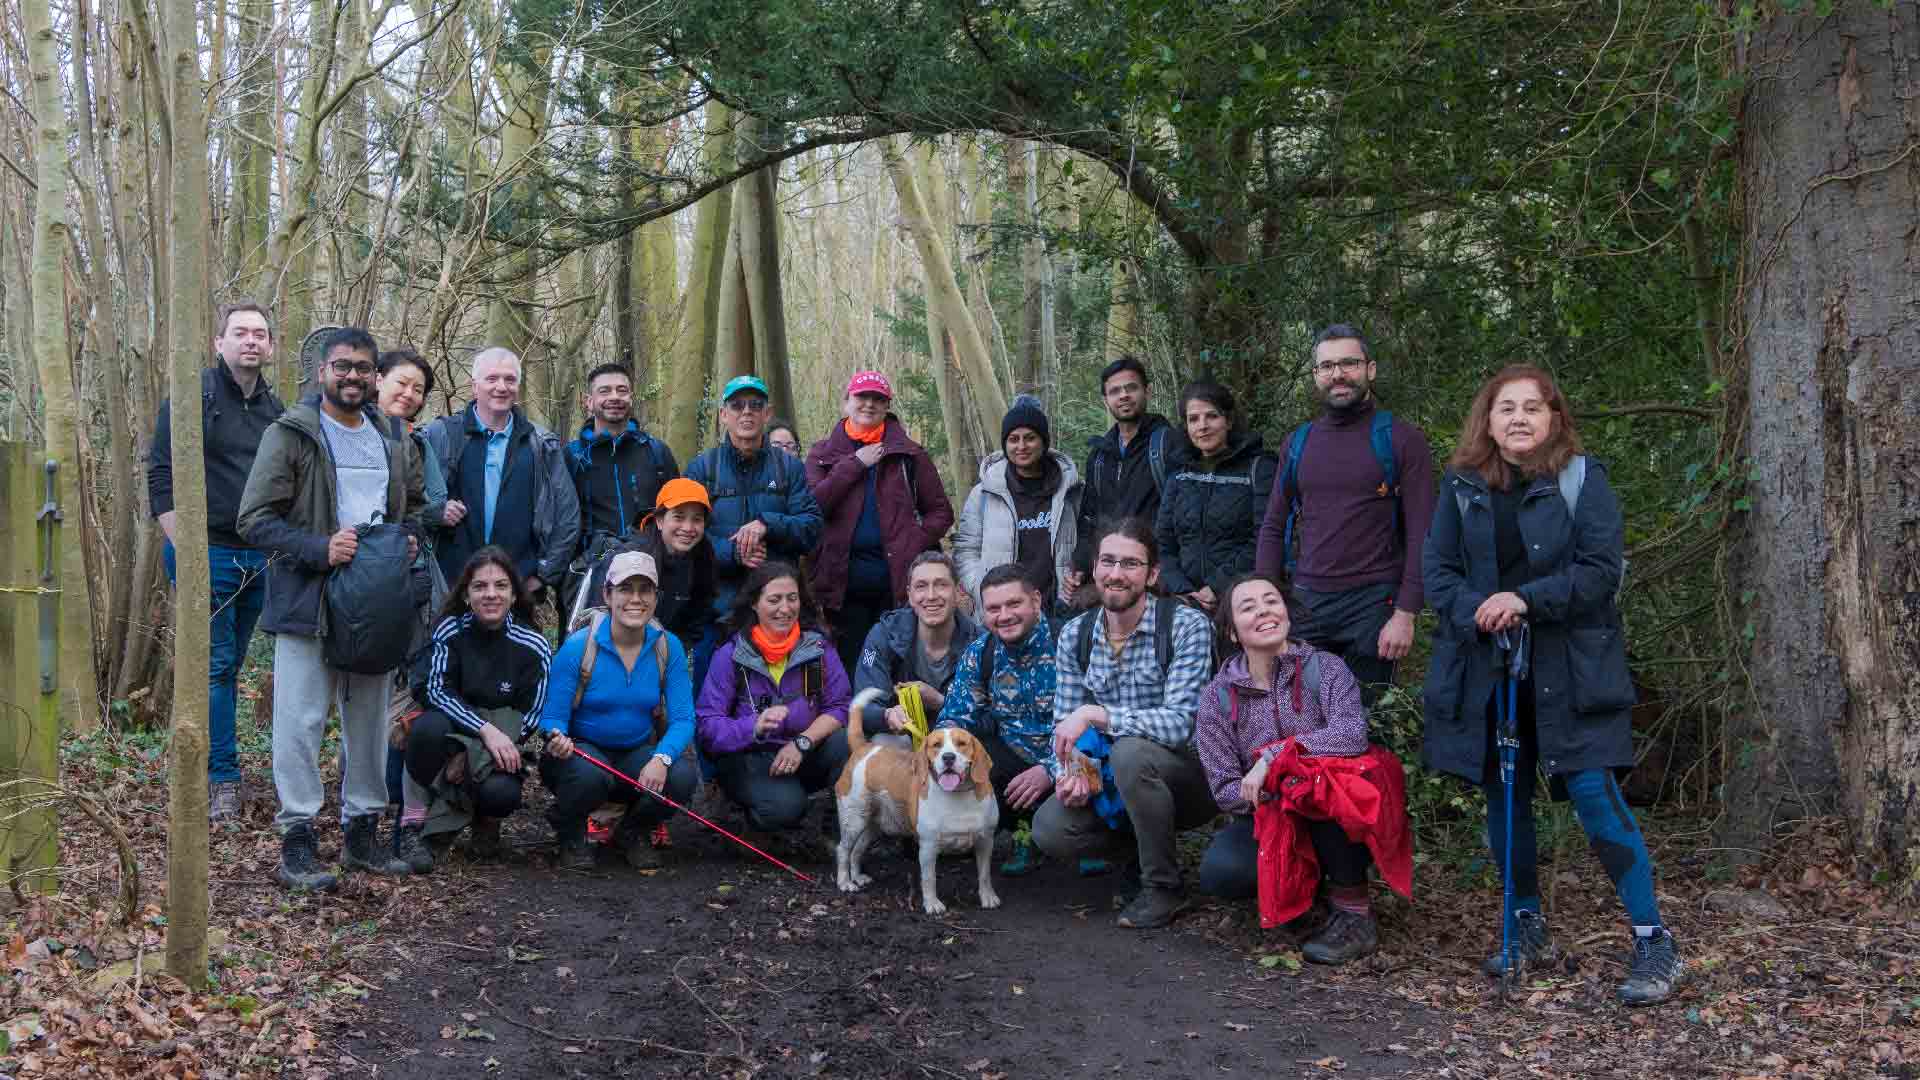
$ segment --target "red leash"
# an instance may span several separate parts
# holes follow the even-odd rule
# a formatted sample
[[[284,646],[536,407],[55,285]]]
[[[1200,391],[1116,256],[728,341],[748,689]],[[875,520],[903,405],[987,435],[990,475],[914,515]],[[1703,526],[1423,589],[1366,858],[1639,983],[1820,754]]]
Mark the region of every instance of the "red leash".
[[[815,879],[767,853],[743,839],[661,793],[646,788],[637,781],[602,761],[576,747],[574,753],[584,760],[670,807],[677,810],[806,882],[815,885]]]

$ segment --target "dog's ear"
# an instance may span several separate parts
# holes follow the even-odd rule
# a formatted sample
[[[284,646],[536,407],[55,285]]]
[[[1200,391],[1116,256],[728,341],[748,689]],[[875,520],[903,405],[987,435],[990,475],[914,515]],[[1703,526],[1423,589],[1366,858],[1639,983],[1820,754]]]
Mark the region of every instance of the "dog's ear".
[[[981,740],[969,736],[968,740],[971,763],[969,770],[969,780],[973,783],[977,797],[990,800],[994,795],[991,779],[993,764],[992,760]]]

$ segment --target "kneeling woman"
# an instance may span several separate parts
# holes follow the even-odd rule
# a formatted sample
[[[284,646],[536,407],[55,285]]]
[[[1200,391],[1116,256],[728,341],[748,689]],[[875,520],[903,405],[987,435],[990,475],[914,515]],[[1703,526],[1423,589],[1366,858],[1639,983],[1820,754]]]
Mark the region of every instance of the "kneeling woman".
[[[652,619],[658,603],[658,570],[651,554],[625,550],[608,561],[604,590],[609,612],[569,636],[556,657],[553,679],[540,724],[548,739],[541,763],[542,782],[554,795],[548,814],[557,834],[561,869],[591,869],[594,859],[587,843],[587,815],[607,801],[628,803],[614,839],[633,867],[646,870],[659,865],[659,857],[647,837],[674,812],[666,803],[643,794],[587,759],[587,755],[636,780],[646,789],[683,805],[691,800],[700,772],[690,748],[695,726],[688,659],[681,642]]]
[[[1263,924],[1281,923],[1311,907],[1321,874],[1327,879],[1331,918],[1301,950],[1314,963],[1341,964],[1373,953],[1378,929],[1370,908],[1368,872],[1377,855],[1385,880],[1403,895],[1411,892],[1411,845],[1405,816],[1404,773],[1392,753],[1368,746],[1367,719],[1355,677],[1339,656],[1290,638],[1290,612],[1280,589],[1268,578],[1247,574],[1226,587],[1218,599],[1214,623],[1227,648],[1239,648],[1202,695],[1193,739],[1218,806],[1234,817],[1230,825],[1216,833],[1199,869],[1201,891],[1234,898],[1254,896],[1262,875],[1261,859],[1294,859],[1303,831],[1318,869],[1299,859],[1289,863],[1294,873],[1266,868],[1269,888],[1260,890]],[[1371,820],[1353,820],[1305,793],[1364,783],[1380,795]],[[1274,885],[1295,887],[1283,895]]]
[[[1591,845],[1613,883],[1633,930],[1633,949],[1618,997],[1629,1006],[1665,1001],[1683,974],[1673,937],[1661,922],[1647,847],[1615,778],[1634,763],[1630,714],[1635,699],[1615,597],[1624,573],[1623,515],[1602,467],[1583,456],[1568,402],[1546,370],[1510,365],[1484,384],[1474,399],[1444,480],[1423,554],[1424,577],[1438,623],[1424,692],[1425,756],[1430,766],[1479,784],[1486,790],[1494,858],[1511,864],[1512,928],[1522,964],[1547,962],[1554,955],[1540,901],[1533,803],[1537,765],[1545,767],[1554,796],[1569,798]],[[1511,644],[1525,630],[1532,640],[1528,677],[1516,683],[1504,677],[1503,637]],[[1517,742],[1513,790],[1506,791],[1496,757],[1496,732],[1511,717]],[[1497,952],[1482,966],[1491,976],[1505,973],[1506,957]]]
[[[424,805],[404,808],[394,854],[420,872],[432,866],[421,840],[423,832],[454,832],[472,818],[471,854],[484,859],[501,855],[500,820],[520,808],[525,772],[520,746],[533,732],[546,691],[551,652],[534,619],[530,596],[509,555],[500,547],[486,546],[472,555],[452,587],[425,654],[424,710],[413,722],[406,742],[405,765],[411,778],[434,795],[435,815]]]
[[[699,739],[723,792],[745,811],[750,827],[767,832],[797,827],[806,815],[807,795],[834,784],[849,755],[844,727],[850,696],[849,681],[836,652],[820,628],[820,615],[800,574],[789,564],[769,561],[752,572],[738,592],[726,628],[729,636],[716,651],[697,705]]]

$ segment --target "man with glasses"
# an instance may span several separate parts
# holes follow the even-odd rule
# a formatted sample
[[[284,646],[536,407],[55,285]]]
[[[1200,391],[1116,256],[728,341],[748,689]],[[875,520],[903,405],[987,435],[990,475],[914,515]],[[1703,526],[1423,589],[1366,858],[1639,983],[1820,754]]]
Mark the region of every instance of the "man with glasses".
[[[1131,847],[1138,860],[1124,879],[1139,885],[1116,921],[1124,928],[1147,929],[1166,925],[1186,904],[1175,843],[1177,831],[1206,825],[1218,812],[1192,739],[1199,696],[1211,675],[1212,628],[1206,615],[1170,598],[1151,595],[1159,577],[1158,547],[1151,527],[1137,518],[1107,524],[1099,536],[1092,568],[1100,606],[1067,622],[1057,634],[1052,757],[1062,766],[1052,796],[1038,809],[1033,822],[1033,843],[1051,859],[1117,853]],[[1098,731],[1125,816],[1116,823],[1100,804],[1084,770],[1066,767],[1089,729]]]
[[[508,349],[496,347],[478,351],[471,360],[471,404],[459,413],[437,419],[423,433],[443,465],[449,497],[443,541],[435,545],[441,571],[449,582],[457,578],[472,554],[484,545],[500,546],[510,554],[530,593],[537,597],[545,584],[559,586],[577,548],[581,528],[580,509],[563,442],[554,433],[533,423],[518,404],[522,374],[520,358]]]
[[[201,419],[211,586],[208,777],[210,790],[209,820],[216,821],[237,818],[243,799],[236,730],[238,676],[266,598],[265,555],[242,540],[237,525],[238,506],[264,432],[286,410],[262,372],[274,351],[274,337],[265,308],[245,300],[222,306],[214,347],[218,362],[203,370],[201,378]],[[170,581],[175,575],[173,540],[176,516],[173,493],[170,400],[159,407],[147,474],[150,507],[167,538],[163,558]]]
[[[1318,333],[1311,355],[1311,372],[1323,406],[1321,415],[1294,431],[1261,528],[1254,569],[1278,581],[1283,573],[1292,581],[1298,605],[1292,616],[1299,638],[1342,657],[1361,684],[1363,700],[1370,708],[1393,678],[1394,663],[1409,652],[1415,617],[1425,602],[1420,553],[1435,506],[1436,482],[1432,450],[1422,430],[1377,408],[1373,387],[1378,369],[1359,330],[1340,322]]]
[[[337,706],[341,717],[341,801],[346,837],[342,860],[346,866],[383,874],[406,874],[410,867],[376,844],[378,822],[388,803],[384,773],[390,674],[355,674],[328,666],[321,642],[323,586],[332,568],[351,562],[357,550],[356,527],[377,521],[416,524],[425,502],[422,476],[414,447],[379,410],[374,389],[377,347],[366,330],[344,327],[327,336],[316,375],[321,394],[290,407],[264,434],[238,509],[238,527],[248,543],[273,554],[263,628],[274,635],[273,774],[281,808],[275,820],[284,840],[278,880],[291,890],[331,889],[337,880],[319,861],[311,823],[324,804],[320,757],[330,707]]]
[[[823,526],[823,514],[807,483],[802,461],[766,443],[766,426],[770,418],[768,388],[760,378],[745,374],[729,381],[723,389],[719,419],[726,438],[690,461],[685,476],[705,486],[713,505],[707,533],[715,548],[717,575],[716,613],[724,617],[731,607],[735,593],[748,574],[770,558],[798,564],[819,542]],[[695,649],[695,686],[703,685],[707,665],[718,642],[718,618],[710,625],[708,638]]]
[[[1075,568],[1067,575],[1068,590],[1075,593],[1087,583],[1096,531],[1101,522],[1136,517],[1147,522],[1155,522],[1165,479],[1166,443],[1172,429],[1163,417],[1149,411],[1150,387],[1145,365],[1135,356],[1123,356],[1106,365],[1101,374],[1102,401],[1115,423],[1105,435],[1091,439],[1078,510]]]

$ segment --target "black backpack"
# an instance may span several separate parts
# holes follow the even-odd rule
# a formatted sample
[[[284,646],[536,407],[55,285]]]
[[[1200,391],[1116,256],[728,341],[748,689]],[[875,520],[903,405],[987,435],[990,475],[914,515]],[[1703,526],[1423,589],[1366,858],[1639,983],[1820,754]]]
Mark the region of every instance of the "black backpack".
[[[363,675],[387,674],[405,663],[412,646],[418,610],[412,606],[412,561],[408,551],[409,529],[397,524],[371,524],[356,527],[358,542],[353,560],[330,570],[322,591],[328,626],[322,641],[324,662],[331,668]]]
[[[1173,634],[1175,615],[1180,605],[1176,598],[1165,596],[1154,597],[1156,606],[1155,651],[1156,658],[1163,677],[1170,666],[1173,654]],[[1075,643],[1074,655],[1077,668],[1084,675],[1088,670],[1092,653],[1095,624],[1100,621],[1101,611],[1097,609],[1081,617]]]

